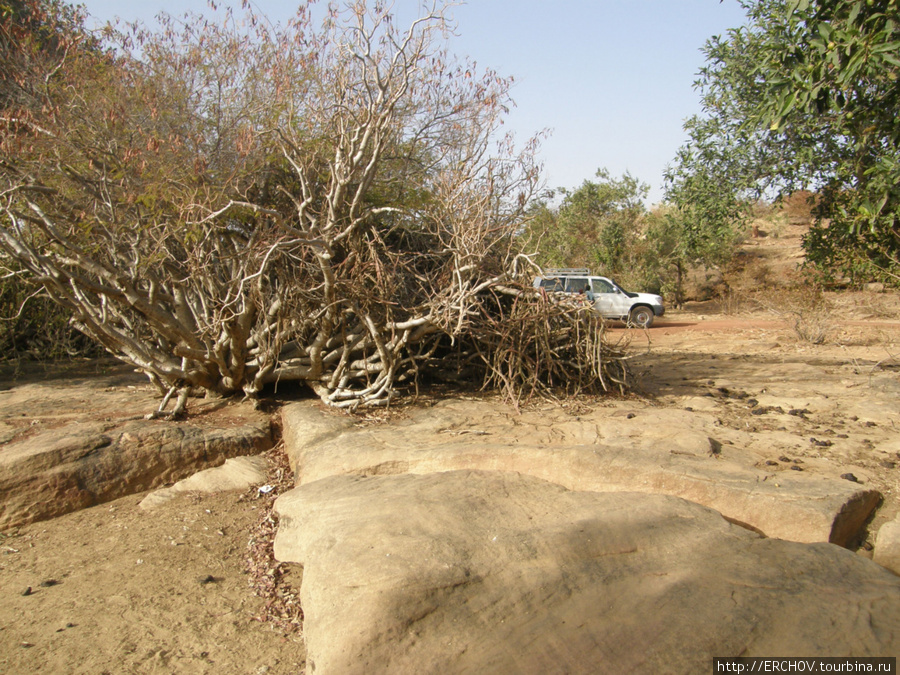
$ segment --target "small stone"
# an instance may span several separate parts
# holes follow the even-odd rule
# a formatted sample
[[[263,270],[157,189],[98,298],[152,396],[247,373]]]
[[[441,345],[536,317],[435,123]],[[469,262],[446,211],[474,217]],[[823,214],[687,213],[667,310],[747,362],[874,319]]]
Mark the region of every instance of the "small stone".
[[[797,465],[793,465],[789,468],[792,470],[797,471],[803,471],[803,468]]]
[[[791,462],[790,458],[787,457],[783,455],[778,458],[781,462],[789,463]]]
[[[777,462],[773,460],[766,460],[765,463],[768,466],[778,466],[778,462]]]
[[[28,586],[22,593],[22,596],[28,596],[32,594],[32,587]]]
[[[856,476],[854,474],[850,473],[845,473],[840,475],[840,478],[853,482],[858,483],[860,482]]]
[[[636,414],[634,413],[629,413],[626,415],[626,419],[632,419],[636,417]]]
[[[205,585],[210,583],[214,583],[218,580],[217,579],[211,575],[207,575],[205,576],[200,578],[198,582],[202,585]]]
[[[56,585],[60,583],[60,582],[54,579],[48,579],[48,580],[41,581],[39,585],[44,588],[48,588]]]

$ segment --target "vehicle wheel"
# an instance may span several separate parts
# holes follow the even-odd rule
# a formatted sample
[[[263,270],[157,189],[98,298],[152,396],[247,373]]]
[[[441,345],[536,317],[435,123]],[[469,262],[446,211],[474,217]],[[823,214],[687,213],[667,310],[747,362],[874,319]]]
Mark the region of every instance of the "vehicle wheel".
[[[644,306],[640,306],[633,309],[630,313],[628,321],[629,326],[641,328],[648,328],[652,325],[654,318],[654,313],[651,308]]]

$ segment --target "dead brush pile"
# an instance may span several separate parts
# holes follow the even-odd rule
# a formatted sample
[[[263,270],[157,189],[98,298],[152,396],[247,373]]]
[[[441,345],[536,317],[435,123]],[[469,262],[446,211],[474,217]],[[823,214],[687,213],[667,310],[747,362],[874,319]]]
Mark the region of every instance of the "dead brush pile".
[[[549,298],[546,293],[523,291],[507,294],[498,292],[485,297],[482,304],[483,313],[469,328],[469,337],[452,356],[452,362],[475,365],[484,389],[499,391],[507,400],[516,403],[536,397],[575,396],[587,394],[625,393],[631,384],[625,349],[612,344],[606,339],[604,320],[578,297]]]

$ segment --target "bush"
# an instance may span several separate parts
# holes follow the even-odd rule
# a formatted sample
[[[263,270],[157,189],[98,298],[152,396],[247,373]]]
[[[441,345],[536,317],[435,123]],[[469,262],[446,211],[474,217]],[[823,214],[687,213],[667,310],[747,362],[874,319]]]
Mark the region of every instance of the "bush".
[[[821,287],[813,284],[797,287],[793,292],[783,294],[777,304],[772,308],[776,313],[783,317],[799,340],[806,343],[816,345],[824,344],[835,330],[834,310],[831,304],[825,296]]]
[[[7,272],[0,281],[0,361],[20,359],[49,360],[85,356],[95,356],[101,353],[101,349],[71,325],[68,313],[39,289],[24,282],[18,272],[12,270],[10,265],[2,265]]]

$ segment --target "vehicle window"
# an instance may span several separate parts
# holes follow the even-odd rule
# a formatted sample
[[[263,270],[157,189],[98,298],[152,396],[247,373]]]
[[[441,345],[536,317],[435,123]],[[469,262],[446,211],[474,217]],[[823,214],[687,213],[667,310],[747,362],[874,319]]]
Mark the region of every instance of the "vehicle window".
[[[583,291],[586,287],[590,287],[589,280],[583,277],[570,277],[566,279],[565,292],[576,293]]]
[[[604,279],[591,279],[592,289],[593,293],[611,293],[615,292],[615,288],[613,287],[611,283]]]
[[[541,279],[541,288],[552,292],[557,291],[562,292],[564,289],[562,280],[554,278],[555,279]]]

